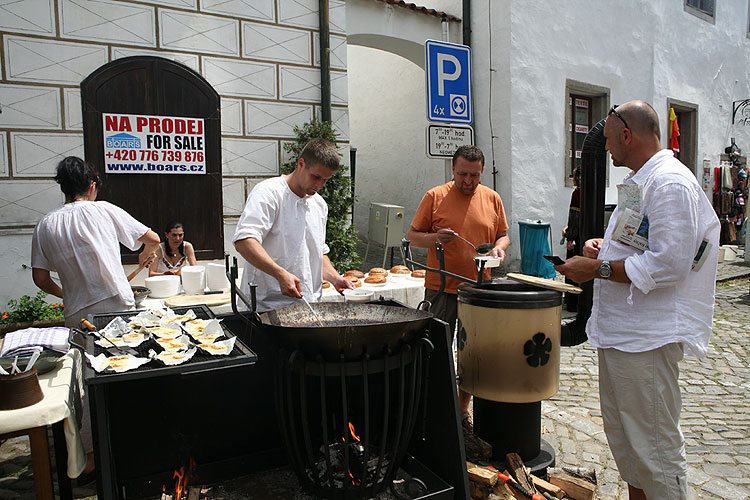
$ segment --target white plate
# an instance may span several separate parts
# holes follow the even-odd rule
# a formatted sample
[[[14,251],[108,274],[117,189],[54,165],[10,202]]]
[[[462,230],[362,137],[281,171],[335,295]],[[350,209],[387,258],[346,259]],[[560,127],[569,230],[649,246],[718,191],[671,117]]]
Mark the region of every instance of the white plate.
[[[387,283],[369,283],[363,282],[363,288],[376,288],[385,287]]]

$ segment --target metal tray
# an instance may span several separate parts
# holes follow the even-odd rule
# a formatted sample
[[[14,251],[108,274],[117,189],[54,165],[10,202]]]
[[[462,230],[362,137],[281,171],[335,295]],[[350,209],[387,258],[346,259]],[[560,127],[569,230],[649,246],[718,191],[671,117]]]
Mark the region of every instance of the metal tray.
[[[210,370],[214,370],[254,364],[257,360],[257,355],[251,350],[238,338],[231,353],[225,356],[214,356],[198,350],[192,359],[183,364],[172,366],[164,366],[154,360],[134,370],[121,373],[98,373],[85,362],[84,366],[84,379],[87,384],[101,384],[134,380],[177,374],[185,375]],[[118,316],[126,319],[133,316],[138,312],[130,311],[90,315],[88,319],[96,328],[103,328],[113,319]],[[215,318],[213,312],[205,305],[195,305],[171,309],[178,314],[184,314],[191,309],[195,312],[197,318],[206,320]],[[101,347],[95,344],[93,336],[86,336],[86,352],[95,356],[105,350]],[[147,341],[136,348],[140,355],[145,357],[149,349],[159,350],[153,341]],[[234,337],[230,330],[222,325],[226,338]]]

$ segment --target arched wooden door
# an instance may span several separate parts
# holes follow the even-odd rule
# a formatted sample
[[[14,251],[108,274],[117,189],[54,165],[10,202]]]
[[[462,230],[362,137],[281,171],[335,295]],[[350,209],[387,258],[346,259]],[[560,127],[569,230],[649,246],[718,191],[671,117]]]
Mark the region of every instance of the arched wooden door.
[[[98,198],[118,205],[163,237],[164,226],[172,219],[183,223],[187,240],[194,244],[197,259],[216,259],[224,257],[220,119],[220,97],[207,81],[192,69],[167,59],[149,56],[136,56],[115,60],[97,69],[81,83],[85,155],[87,160],[95,163],[104,182]],[[204,127],[205,174],[162,173],[107,173],[105,167],[104,125],[102,117],[104,113],[166,117],[202,118]],[[123,247],[123,263],[137,263],[137,255]]]

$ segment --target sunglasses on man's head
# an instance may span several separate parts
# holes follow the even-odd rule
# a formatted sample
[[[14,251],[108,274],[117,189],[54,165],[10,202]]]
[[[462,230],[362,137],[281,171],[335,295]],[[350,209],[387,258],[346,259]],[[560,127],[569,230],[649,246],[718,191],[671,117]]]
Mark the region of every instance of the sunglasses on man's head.
[[[613,114],[618,118],[621,120],[625,127],[626,128],[630,129],[629,125],[619,112],[615,109],[619,106],[617,105],[613,105],[610,110],[609,109],[608,115]]]

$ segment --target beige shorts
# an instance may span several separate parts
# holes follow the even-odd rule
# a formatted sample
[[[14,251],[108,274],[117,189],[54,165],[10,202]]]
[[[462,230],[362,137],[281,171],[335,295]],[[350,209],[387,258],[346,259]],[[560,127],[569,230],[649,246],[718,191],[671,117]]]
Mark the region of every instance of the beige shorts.
[[[600,403],[606,436],[621,476],[630,485],[643,490],[647,498],[665,500],[687,500],[687,468],[684,441],[679,425],[681,398],[678,382],[679,370],[678,363],[683,357],[682,344],[672,343],[650,351],[639,353],[629,353],[612,349],[598,349],[599,369]]]

